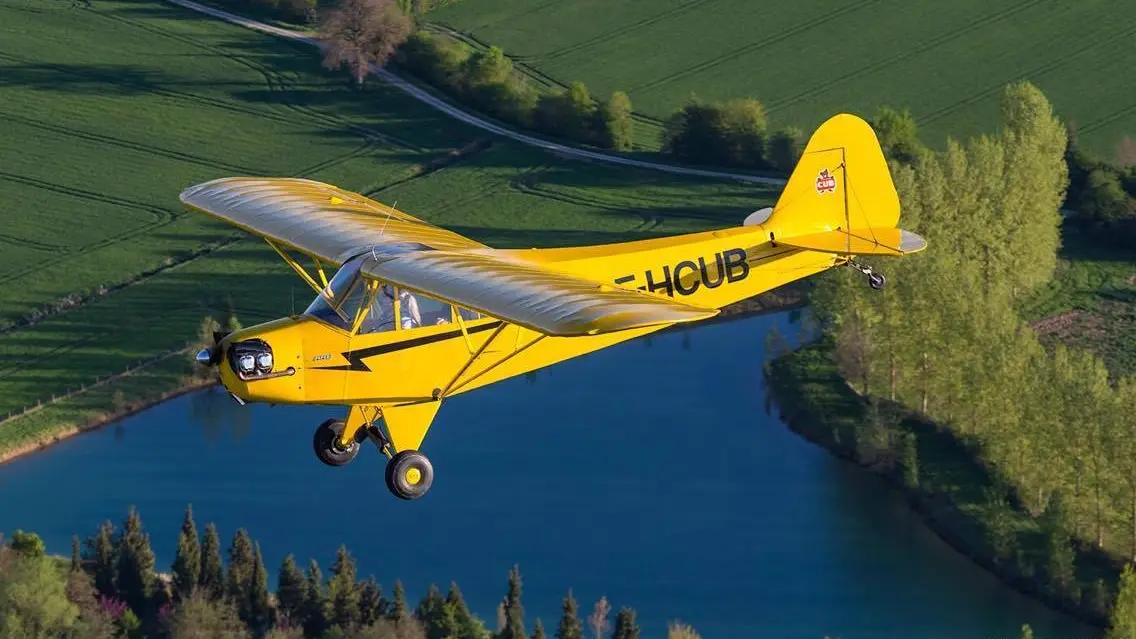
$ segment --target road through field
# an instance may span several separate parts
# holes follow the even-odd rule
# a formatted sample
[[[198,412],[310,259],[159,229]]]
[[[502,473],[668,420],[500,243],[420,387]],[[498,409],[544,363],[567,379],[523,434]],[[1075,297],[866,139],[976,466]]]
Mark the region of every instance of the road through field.
[[[698,169],[644,161],[567,146],[524,134],[481,118],[427,92],[392,72],[381,67],[373,66],[372,71],[379,79],[403,91],[418,100],[462,122],[521,143],[573,158],[699,177],[731,179],[745,182],[775,185],[785,185],[786,179]],[[318,39],[295,31],[271,25],[188,0],[166,0],[176,5],[215,17],[240,26],[284,38],[303,42],[318,47]]]

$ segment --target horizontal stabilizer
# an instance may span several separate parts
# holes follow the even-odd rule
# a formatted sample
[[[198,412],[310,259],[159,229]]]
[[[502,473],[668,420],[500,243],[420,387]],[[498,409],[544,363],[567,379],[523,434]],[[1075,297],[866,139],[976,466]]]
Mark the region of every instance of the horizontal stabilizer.
[[[775,238],[776,244],[829,253],[856,255],[888,255],[893,256],[910,254],[923,250],[927,244],[923,238],[911,232],[895,228],[884,229],[855,229],[851,231],[837,230],[788,238]]]

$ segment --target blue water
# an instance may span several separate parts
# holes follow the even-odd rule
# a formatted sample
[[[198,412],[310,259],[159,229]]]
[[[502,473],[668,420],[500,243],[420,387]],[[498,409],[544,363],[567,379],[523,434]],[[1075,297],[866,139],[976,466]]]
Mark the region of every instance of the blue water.
[[[528,629],[537,616],[554,628],[562,596],[570,586],[585,614],[600,596],[638,610],[646,637],[662,636],[667,620],[682,619],[708,639],[754,637],[1016,637],[1022,623],[1031,623],[1037,637],[1101,635],[1010,590],[943,543],[883,483],[796,436],[766,412],[761,366],[765,334],[775,323],[784,335],[795,333],[786,313],[719,323],[640,339],[447,401],[423,446],[437,470],[433,490],[419,502],[401,502],[389,495],[383,483],[383,458],[371,447],[345,468],[328,468],[313,458],[311,432],[334,408],[239,406],[219,390],[186,395],[114,425],[0,466],[0,530],[27,529],[41,533],[52,552],[68,553],[72,534],[89,535],[103,519],[122,520],[130,504],[138,506],[162,568],[170,565],[184,506],[193,503],[199,527],[215,521],[226,544],[239,526],[258,540],[273,576],[285,554],[318,559],[326,575],[339,543],[349,546],[363,575],[374,573],[387,592],[398,577],[416,601],[432,581],[443,587],[456,579],[474,611],[492,624],[512,564],[521,566]]]

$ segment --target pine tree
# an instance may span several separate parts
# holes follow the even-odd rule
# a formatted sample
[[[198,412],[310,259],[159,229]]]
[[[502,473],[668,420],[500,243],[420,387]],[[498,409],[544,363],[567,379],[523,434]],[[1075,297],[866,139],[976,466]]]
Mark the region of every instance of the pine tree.
[[[289,554],[283,561],[278,574],[278,581],[276,595],[279,611],[285,618],[288,624],[293,627],[300,625],[303,619],[304,608],[307,596],[307,587],[304,576],[297,566],[293,555]]]
[[[357,585],[359,601],[360,625],[368,626],[385,617],[386,609],[386,602],[382,596],[382,591],[373,574]]]
[[[607,600],[605,595],[595,604],[593,613],[588,619],[589,624],[593,630],[595,639],[603,639],[610,626],[608,619],[610,612],[610,605]]]
[[[446,606],[454,618],[458,631],[452,635],[464,639],[481,639],[486,633],[483,623],[474,616],[469,609],[456,582],[452,582],[446,598]]]
[[[221,554],[220,539],[215,525],[211,523],[207,526],[202,546],[201,555],[200,587],[204,597],[215,602],[220,601],[224,598],[225,579]]]
[[[618,613],[616,617],[612,639],[639,639],[640,629],[636,621],[635,611],[628,607],[623,607]]]
[[[330,625],[337,625],[345,630],[351,628],[360,621],[359,597],[356,588],[356,564],[345,546],[341,545],[338,550],[335,560],[331,568],[331,577],[329,581]]]
[[[445,613],[445,601],[436,585],[431,584],[426,594],[420,602],[414,613],[416,618],[421,622],[426,634],[427,639],[443,639],[447,637],[444,621]]]
[[[1024,624],[1021,628],[1020,635],[1020,639],[1033,639],[1033,634],[1031,626],[1028,624]]]
[[[249,588],[254,568],[254,550],[253,545],[246,531],[242,528],[237,530],[233,538],[228,553],[228,572],[225,593],[228,600],[237,605],[241,617],[247,624],[249,611]]]
[[[197,531],[193,516],[191,505],[187,505],[178,543],[174,561],[171,569],[175,595],[178,600],[190,596],[200,581],[201,571],[201,550]]]
[[[541,619],[538,617],[535,622],[533,634],[531,639],[546,639],[545,633]]]
[[[133,611],[141,617],[149,613],[150,598],[153,593],[155,560],[148,536],[144,531],[140,517],[136,509],[132,506],[124,523],[117,563],[117,582],[121,598]]]
[[[322,576],[318,563],[313,558],[310,562],[307,574],[307,593],[304,606],[303,625],[305,635],[315,637],[321,636],[328,626],[327,620],[326,597],[324,592]]]
[[[570,588],[567,595],[563,600],[562,608],[563,612],[556,634],[556,639],[583,639],[583,629],[578,614],[577,607],[577,603]]]
[[[249,625],[254,629],[263,630],[269,628],[272,624],[272,610],[269,600],[268,574],[264,563],[259,544],[257,542],[254,547],[253,570],[248,589],[248,601]]]
[[[523,639],[527,636],[524,627],[524,610],[521,602],[522,588],[522,582],[518,566],[514,565],[508,574],[508,590],[503,604],[504,608],[505,623],[500,634],[500,639]]]
[[[400,580],[396,580],[393,589],[393,601],[386,618],[396,622],[410,617],[409,612],[405,599],[405,593]]]
[[[1120,579],[1117,597],[1110,618],[1107,639],[1131,639],[1136,638],[1136,575],[1131,564],[1124,566]]]
[[[118,598],[116,559],[118,550],[113,525],[110,521],[105,521],[100,527],[93,544],[94,560],[94,568],[93,572],[95,587],[99,594],[108,598]]]

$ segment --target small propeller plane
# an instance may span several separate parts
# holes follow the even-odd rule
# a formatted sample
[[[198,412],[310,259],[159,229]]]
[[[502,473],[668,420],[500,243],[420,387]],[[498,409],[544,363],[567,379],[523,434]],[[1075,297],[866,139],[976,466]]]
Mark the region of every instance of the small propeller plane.
[[[187,188],[179,196],[184,205],[262,237],[316,293],[304,313],[214,336],[214,344],[195,355],[200,364],[218,367],[221,382],[238,402],[345,405],[346,415],[324,421],[315,431],[312,444],[317,458],[331,466],[344,466],[356,457],[363,442],[371,440],[387,458],[386,485],[397,498],[417,499],[433,484],[433,464],[418,450],[442,402],[450,397],[675,325],[714,317],[722,307],[836,266],[853,266],[875,290],[884,287],[884,276],[855,260],[859,255],[900,256],[925,249],[924,239],[897,227],[900,203],[875,133],[863,119],[842,113],[821,124],[810,139],[775,206],[752,213],[740,226],[663,238],[573,248],[497,250],[336,186],[305,179],[238,177],[216,179]],[[312,259],[311,273],[291,253]]]

